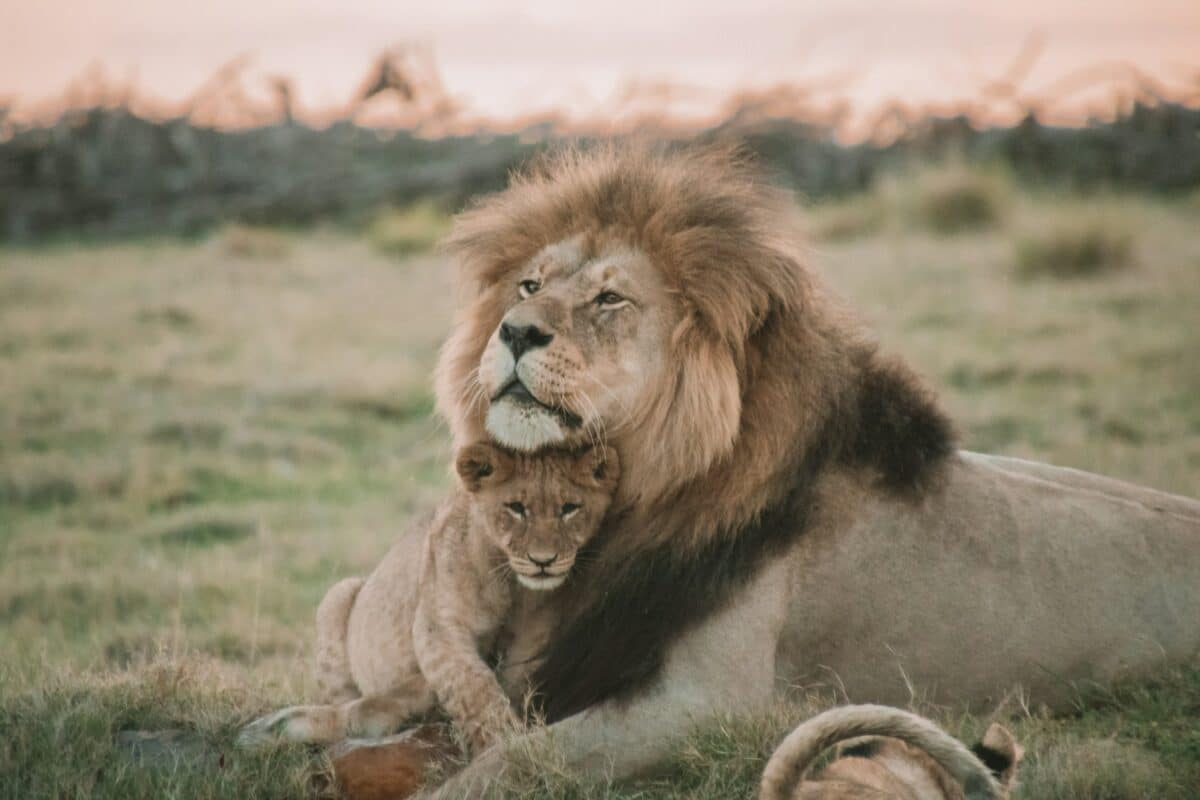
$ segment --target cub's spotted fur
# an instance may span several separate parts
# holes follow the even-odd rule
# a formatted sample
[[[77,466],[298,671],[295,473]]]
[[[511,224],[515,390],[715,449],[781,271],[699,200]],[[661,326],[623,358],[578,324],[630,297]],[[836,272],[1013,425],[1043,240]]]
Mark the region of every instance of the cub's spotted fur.
[[[318,682],[330,704],[287,708],[258,720],[242,732],[246,744],[278,736],[296,741],[331,742],[350,736],[378,736],[392,732],[409,719],[429,712],[439,703],[453,719],[474,753],[489,746],[499,734],[522,724],[504,687],[523,687],[557,618],[554,590],[567,579],[580,547],[597,531],[607,511],[619,477],[618,455],[609,447],[573,452],[551,449],[535,455],[510,453],[483,442],[462,449],[455,460],[462,490],[430,521],[417,580],[399,593],[369,593],[370,586],[397,587],[408,570],[390,555],[370,579],[347,579],[332,589],[318,611]],[[354,652],[347,632],[364,628],[370,630],[394,629],[395,635],[379,652]],[[500,650],[502,634],[520,629],[520,645],[508,649],[500,678],[484,659]]]
[[[475,751],[490,744],[496,733],[521,724],[496,676],[480,656],[495,648],[497,637],[522,593],[518,586],[542,594],[564,583],[579,550],[600,527],[617,483],[617,455],[611,449],[589,450],[579,455],[551,451],[536,455],[510,454],[488,444],[475,444],[460,452],[455,466],[470,497],[463,522],[432,531],[428,543],[413,634],[419,665],[446,711],[453,717]],[[541,598],[522,598],[539,606]]]

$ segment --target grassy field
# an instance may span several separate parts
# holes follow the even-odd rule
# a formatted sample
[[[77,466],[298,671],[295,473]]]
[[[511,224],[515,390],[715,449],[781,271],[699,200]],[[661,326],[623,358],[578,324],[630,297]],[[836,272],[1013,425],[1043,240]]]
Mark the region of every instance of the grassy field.
[[[0,249],[0,797],[292,797],[328,793],[323,757],[295,747],[249,755],[230,747],[236,727],[272,707],[308,698],[313,688],[308,662],[313,611],[325,588],[341,576],[368,571],[416,510],[438,497],[448,481],[448,436],[431,415],[430,371],[455,303],[449,272],[425,247],[424,227],[444,224],[426,211],[378,222],[362,238],[334,230],[286,233],[234,228],[197,242],[164,241]],[[882,336],[940,387],[970,447],[1075,466],[1194,496],[1200,488],[1200,203],[1139,198],[1030,195],[994,176],[945,176],[890,182],[871,195],[812,211],[813,259]],[[1200,782],[1200,671],[1193,668],[1102,693],[1084,691],[1075,714],[1048,718],[1015,702],[996,712],[1024,738],[1030,757],[1021,797],[1038,798],[1194,797]],[[783,730],[829,699],[814,698],[762,720],[732,719],[694,734],[661,779],[621,788],[574,784],[543,768],[531,797],[751,797],[763,760]],[[121,730],[164,728],[197,732],[222,757],[178,769],[141,763],[117,742]],[[963,735],[980,732],[987,720],[924,707]]]

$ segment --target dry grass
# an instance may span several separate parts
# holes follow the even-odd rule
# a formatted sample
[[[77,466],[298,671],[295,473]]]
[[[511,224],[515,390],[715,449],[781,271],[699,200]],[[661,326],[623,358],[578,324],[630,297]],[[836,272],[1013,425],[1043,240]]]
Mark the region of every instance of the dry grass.
[[[871,193],[813,207],[806,216],[806,226],[809,236],[820,242],[842,242],[875,234],[883,229],[888,220],[888,210],[885,203],[877,194]]]
[[[1016,260],[1018,271],[1023,277],[1042,277],[1065,278],[1088,277],[1131,266],[1133,262],[1135,237],[1132,229],[1120,213],[1087,211],[1083,213],[1053,214],[1039,222],[1035,230],[1019,237],[1016,243]]]
[[[312,694],[308,665],[312,616],[321,593],[338,578],[370,569],[409,518],[444,490],[449,454],[446,433],[430,419],[429,372],[450,320],[453,295],[444,267],[433,257],[409,258],[401,271],[370,243],[330,234],[282,234],[287,245],[276,258],[231,250],[220,241],[0,250],[0,731],[0,796],[243,797],[311,794],[324,765],[303,751],[283,749],[213,771],[164,773],[134,764],[113,745],[117,730],[180,726],[222,751],[232,730],[258,712]],[[1137,272],[1112,271],[1089,281],[1012,281],[1012,236],[999,227],[947,237],[905,224],[866,225],[854,236],[826,240],[815,258],[839,289],[864,311],[883,339],[933,379],[963,426],[968,446],[1088,469],[1186,494],[1200,493],[1200,329],[1195,325],[1200,257],[1193,207],[1111,197],[1139,233]],[[1076,717],[1018,721],[1034,755],[1024,797],[1132,797],[1131,781],[1199,780],[1200,748],[1194,721],[1200,708],[1195,674],[1084,704]],[[695,734],[662,779],[618,789],[574,786],[543,762],[536,797],[749,797],[765,751],[806,706],[785,719],[732,721]],[[1092,206],[1089,200],[1014,197],[1013,224]],[[1078,783],[1105,754],[1129,768],[1101,774],[1097,789]],[[962,732],[979,732],[983,720],[964,718]]]
[[[285,233],[270,228],[258,227],[241,224],[233,224],[225,227],[217,236],[221,249],[228,255],[243,259],[276,260],[285,258],[290,251],[291,241]]]

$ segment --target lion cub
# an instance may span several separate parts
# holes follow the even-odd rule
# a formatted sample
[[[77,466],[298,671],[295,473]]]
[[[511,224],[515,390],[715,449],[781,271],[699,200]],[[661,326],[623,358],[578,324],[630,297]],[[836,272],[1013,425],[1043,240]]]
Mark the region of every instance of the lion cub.
[[[1008,798],[1023,751],[1008,730],[998,724],[991,724],[982,741],[969,750],[929,720],[900,709],[871,705],[836,707],[800,724],[778,747],[763,772],[759,800],[994,800]],[[804,774],[823,751],[849,739],[859,739],[843,750],[814,780],[804,780]]]
[[[427,541],[412,639],[420,669],[446,712],[453,718],[475,753],[489,745],[499,732],[522,725],[494,672],[482,657],[494,649],[502,627],[523,591],[546,593],[563,584],[574,564],[578,550],[596,533],[608,509],[619,477],[618,457],[612,448],[591,449],[578,453],[547,451],[534,455],[512,454],[484,442],[465,447],[456,458],[456,470],[469,497],[462,520],[432,529]],[[548,602],[540,598],[524,597],[526,607]]]
[[[305,742],[332,742],[351,736],[376,737],[392,733],[407,721],[432,711],[438,702],[453,719],[474,753],[484,748],[502,731],[521,724],[502,685],[522,686],[528,678],[541,645],[558,619],[553,590],[566,581],[580,547],[594,535],[606,514],[619,477],[617,454],[610,447],[574,452],[547,450],[535,455],[513,454],[482,442],[462,449],[455,460],[461,487],[428,524],[419,565],[408,548],[393,549],[369,579],[345,579],[330,590],[317,613],[318,680],[329,704],[288,707],[254,721],[243,730],[239,740],[248,746],[280,738]],[[484,660],[500,648],[502,630],[519,634],[503,668],[503,683]],[[371,631],[376,646],[369,651],[355,650],[355,631]]]

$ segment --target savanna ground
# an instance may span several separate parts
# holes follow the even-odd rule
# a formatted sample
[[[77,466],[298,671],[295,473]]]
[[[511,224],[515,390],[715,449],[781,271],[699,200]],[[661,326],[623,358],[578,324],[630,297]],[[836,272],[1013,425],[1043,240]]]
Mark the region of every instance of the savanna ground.
[[[449,480],[447,434],[433,418],[429,374],[455,302],[450,274],[428,245],[445,221],[421,208],[356,232],[227,229],[206,239],[82,245],[68,242],[0,251],[0,797],[298,797],[330,793],[324,756],[300,746],[246,754],[231,745],[238,727],[264,711],[312,696],[309,656],[313,612],[324,590],[341,576],[368,571],[417,510],[438,498]],[[871,194],[812,210],[813,259],[894,350],[903,353],[940,388],[970,447],[1074,466],[1193,496],[1200,495],[1200,207],[1197,197],[1166,200],[1116,194],[1085,196],[1016,190],[1002,175],[948,171],[892,180]],[[1014,699],[989,715],[971,716],[913,701],[962,736],[978,734],[992,717],[1006,720],[1030,751],[1020,797],[1037,798],[1195,797],[1200,790],[1200,669],[1181,669],[1106,690],[1082,686],[1076,711],[1051,717]],[[815,695],[762,719],[731,719],[693,733],[661,778],[623,788],[572,783],[544,760],[526,797],[750,798],[765,757],[786,728],[836,698]],[[122,730],[168,728],[198,733],[219,755],[168,765],[140,762],[117,742]]]

